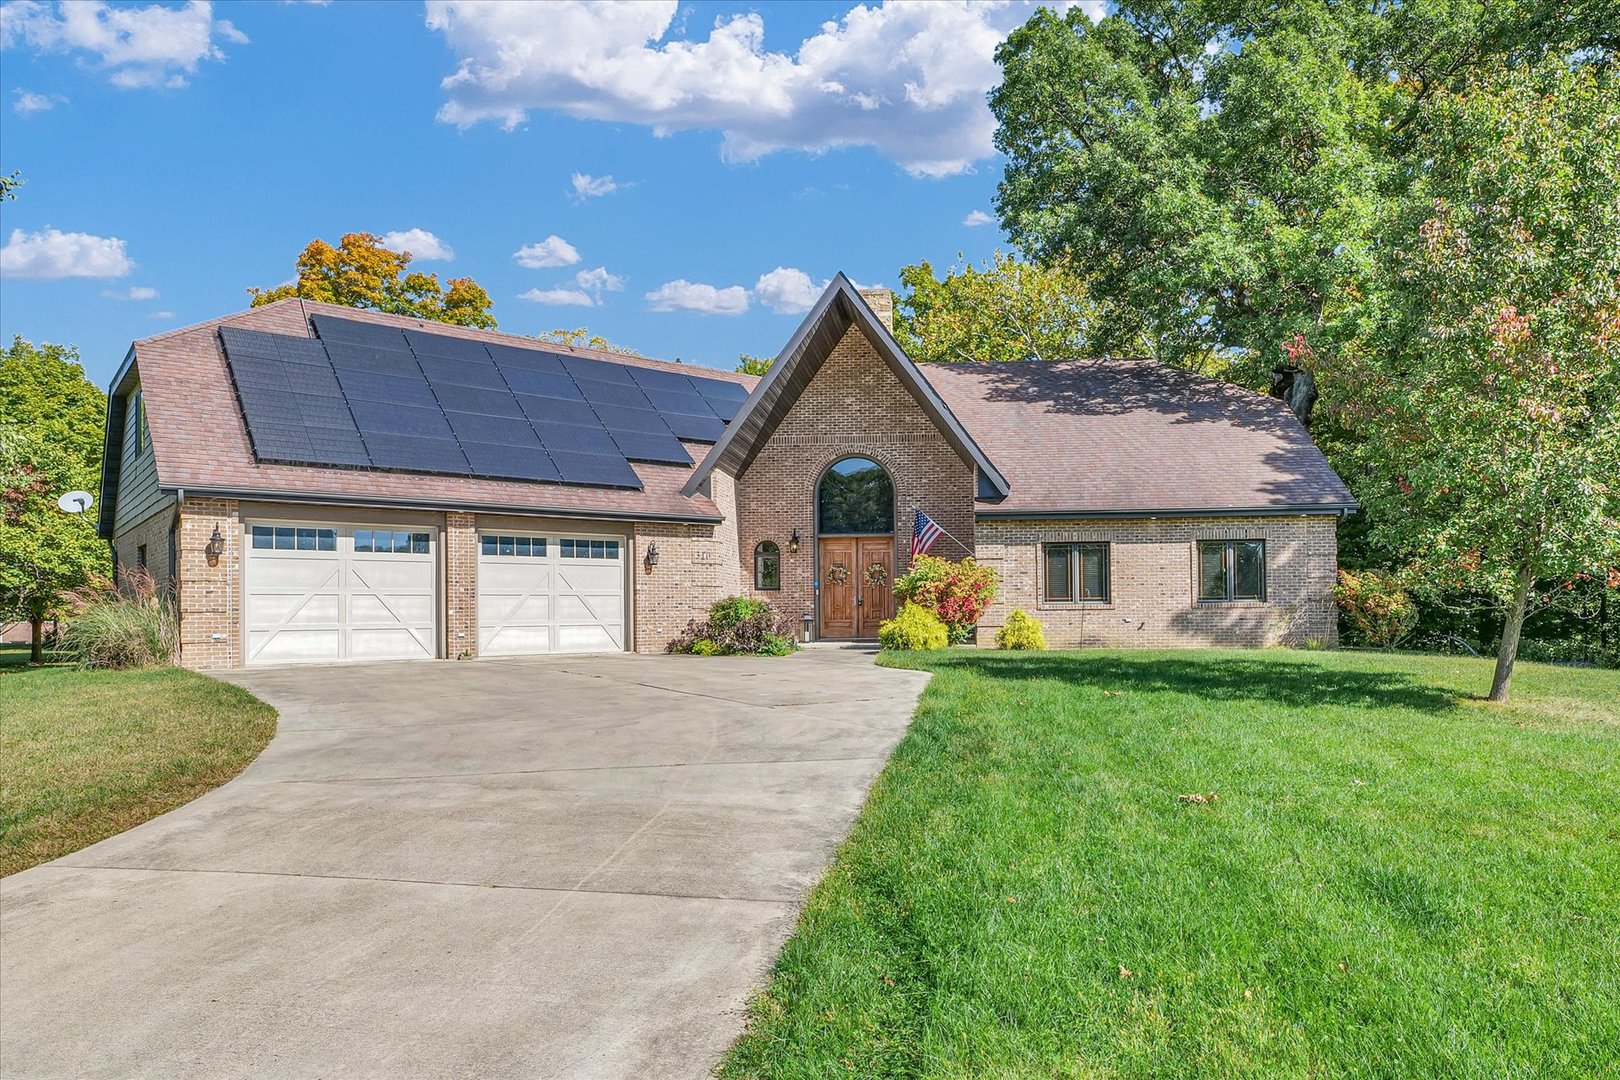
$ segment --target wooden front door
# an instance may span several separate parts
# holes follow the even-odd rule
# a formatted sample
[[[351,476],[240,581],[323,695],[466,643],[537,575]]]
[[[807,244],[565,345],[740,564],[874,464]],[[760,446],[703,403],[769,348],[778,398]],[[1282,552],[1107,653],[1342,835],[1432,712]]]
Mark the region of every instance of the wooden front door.
[[[892,536],[875,537],[825,537],[820,540],[820,636],[829,639],[868,639],[876,637],[880,623],[893,616],[892,582],[894,561],[894,541]]]

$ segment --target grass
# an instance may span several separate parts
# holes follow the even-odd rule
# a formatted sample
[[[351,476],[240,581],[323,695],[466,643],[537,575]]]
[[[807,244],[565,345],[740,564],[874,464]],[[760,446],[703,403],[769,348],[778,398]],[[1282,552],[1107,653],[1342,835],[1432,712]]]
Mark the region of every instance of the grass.
[[[1490,661],[1373,653],[1259,652],[936,653],[886,655],[883,663],[935,672],[914,720],[788,944],[720,1074],[729,1077],[1173,1078],[1178,1077],[1620,1077],[1620,672],[1519,664],[1511,707],[1484,704]]]
[[[123,671],[93,671],[62,665],[28,668],[26,647],[0,647],[0,875],[7,875],[77,850],[182,805],[238,774],[265,746],[275,730],[275,711],[243,690],[182,669],[158,668]]]

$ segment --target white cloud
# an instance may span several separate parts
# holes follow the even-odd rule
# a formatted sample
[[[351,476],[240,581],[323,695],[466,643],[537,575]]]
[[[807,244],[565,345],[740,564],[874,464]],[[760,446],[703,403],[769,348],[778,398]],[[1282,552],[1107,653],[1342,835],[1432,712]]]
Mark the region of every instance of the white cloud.
[[[574,276],[574,288],[561,287],[550,289],[532,288],[519,295],[519,299],[553,305],[600,306],[603,291],[622,291],[625,283],[624,277],[613,274],[603,267],[578,271]]]
[[[175,318],[175,312],[166,310],[158,310],[149,313],[149,318],[164,320],[171,320]]]
[[[581,290],[562,288],[544,290],[532,288],[519,295],[519,299],[543,304],[554,305],[582,306],[587,307],[595,306],[597,302],[592,296]]]
[[[580,261],[579,252],[572,245],[562,238],[553,233],[540,242],[526,245],[515,252],[513,258],[524,268],[537,269],[572,265]]]
[[[780,266],[758,278],[753,290],[754,298],[778,314],[796,314],[809,310],[826,287],[825,281],[818,285],[802,270]]]
[[[429,231],[418,228],[384,233],[381,238],[385,247],[395,252],[409,252],[417,261],[449,261],[454,259],[453,248]]]
[[[689,282],[684,279],[675,279],[644,295],[651,310],[663,312],[682,310],[707,314],[740,315],[748,309],[748,291],[741,286],[718,288],[713,285]]]
[[[133,286],[125,290],[102,290],[102,296],[112,299],[131,301],[148,301],[158,298],[159,292],[155,287]]]
[[[13,105],[14,111],[23,116],[29,116],[36,112],[47,111],[59,104],[65,103],[68,99],[64,96],[39,94],[19,88],[14,90],[15,100]]]
[[[178,9],[157,4],[141,7],[112,7],[101,0],[78,0],[53,6],[40,0],[16,0],[0,8],[0,49],[24,45],[42,53],[73,53],[93,56],[113,84],[121,88],[184,87],[202,60],[221,61],[226,57],[218,42],[245,44],[248,39],[227,20],[215,19],[209,0],[193,0]]]
[[[16,228],[0,251],[0,277],[50,280],[68,278],[116,278],[128,275],[136,265],[128,258],[123,239],[101,237],[83,233],[67,233],[48,227],[41,232],[28,233]]]
[[[974,209],[962,220],[962,225],[968,227],[977,227],[994,224],[996,219],[981,209]]]
[[[872,146],[916,176],[959,174],[993,153],[994,122],[984,97],[1001,79],[993,54],[997,45],[1036,10],[1036,0],[991,4],[944,3],[857,5],[788,52],[766,51],[764,16],[755,11],[720,16],[705,38],[688,38],[675,22],[678,0],[619,5],[563,0],[542,4],[485,4],[470,0],[428,0],[425,24],[444,36],[457,58],[456,70],[441,82],[447,97],[438,118],[464,128],[488,120],[514,129],[536,108],[579,118],[648,125],[659,135],[682,130],[717,129],[723,133],[722,156],[729,161],[752,161],[778,150],[821,152],[848,146]],[[1102,0],[1086,0],[1093,18],[1101,13]]]
[[[618,190],[620,186],[611,175],[596,177],[582,173],[573,173],[571,179],[573,197],[577,200],[605,196]]]

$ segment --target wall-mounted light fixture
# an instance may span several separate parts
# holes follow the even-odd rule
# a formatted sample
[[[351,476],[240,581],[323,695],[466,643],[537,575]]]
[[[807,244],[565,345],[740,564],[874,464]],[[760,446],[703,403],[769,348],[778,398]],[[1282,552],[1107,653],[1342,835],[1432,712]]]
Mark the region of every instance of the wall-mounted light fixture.
[[[800,535],[796,529],[792,531],[789,541],[789,554],[797,554],[800,546]]]
[[[651,543],[645,553],[644,562],[647,572],[651,572],[653,568],[657,566],[659,559],[659,552],[656,543]]]
[[[205,544],[204,552],[207,563],[211,567],[217,565],[220,557],[224,553],[225,542],[216,523],[209,541]]]

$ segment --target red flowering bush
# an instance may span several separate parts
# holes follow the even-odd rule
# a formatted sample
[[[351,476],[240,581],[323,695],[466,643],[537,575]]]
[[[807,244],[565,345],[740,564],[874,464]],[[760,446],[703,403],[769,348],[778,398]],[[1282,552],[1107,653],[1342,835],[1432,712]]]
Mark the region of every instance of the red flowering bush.
[[[977,623],[997,595],[998,581],[994,568],[978,565],[972,556],[956,562],[921,554],[913,560],[909,571],[894,580],[894,596],[903,603],[912,603],[932,611],[946,624],[952,645],[967,641]]]

